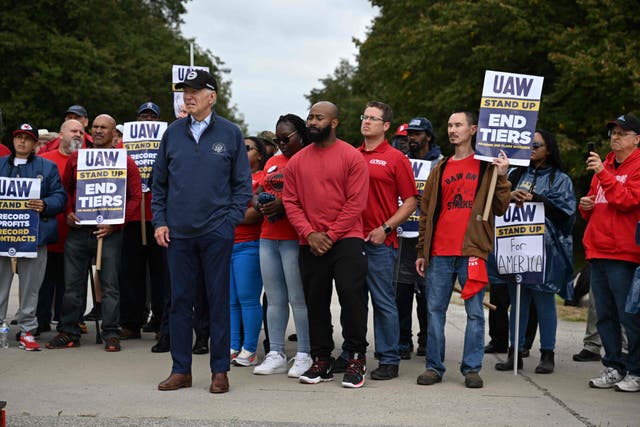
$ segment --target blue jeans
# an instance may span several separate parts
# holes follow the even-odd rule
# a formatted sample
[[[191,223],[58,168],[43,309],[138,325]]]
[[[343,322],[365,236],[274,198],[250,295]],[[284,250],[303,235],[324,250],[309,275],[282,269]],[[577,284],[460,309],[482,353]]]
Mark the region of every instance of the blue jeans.
[[[262,282],[259,259],[259,241],[234,243],[231,259],[230,286],[230,302],[231,348],[237,350],[243,347],[250,352],[255,352],[262,323],[262,308],[260,302],[262,290]]]
[[[267,321],[269,329],[270,350],[284,353],[284,338],[289,316],[289,303],[291,306],[297,337],[298,352],[310,353],[310,345],[308,315],[298,261],[299,246],[297,240],[282,240],[260,239],[260,266],[264,287],[268,302],[267,313]]]
[[[428,319],[428,328],[426,364],[426,369],[435,371],[442,377],[446,369],[444,365],[445,351],[445,332],[446,314],[455,283],[456,275],[462,288],[464,288],[468,275],[468,257],[448,256],[433,256],[426,273],[426,292]],[[462,363],[460,369],[463,375],[471,371],[480,372],[484,353],[484,332],[485,326],[483,306],[484,289],[464,302],[467,315]]]
[[[602,360],[604,366],[614,368],[624,375],[627,371],[634,375],[640,375],[640,314],[630,314],[625,312],[625,303],[632,283],[633,275],[637,265],[631,262],[601,259],[592,259],[591,264],[591,288],[594,296],[597,319],[597,328],[605,351],[605,355]],[[628,354],[626,362],[622,356],[622,341],[620,324],[624,327],[627,334],[628,348]]]
[[[523,351],[526,338],[526,334],[529,318],[529,311],[533,299],[540,330],[540,349],[553,351],[555,349],[557,325],[557,316],[555,298],[555,294],[550,292],[544,292],[532,289],[525,285],[521,285],[521,294],[520,309],[518,351]],[[510,337],[511,347],[514,347],[515,335],[516,297],[516,284],[510,282],[508,286],[511,307],[510,316]]]
[[[368,261],[367,286],[371,296],[374,314],[373,318],[374,324],[375,351],[378,355],[380,364],[398,365],[400,361],[398,344],[399,340],[399,322],[393,278],[396,256],[396,250],[391,246],[373,244],[368,241],[365,245]]]
[[[173,360],[172,373],[191,374],[193,313],[199,278],[203,277],[209,311],[209,326],[211,338],[210,355],[210,367],[212,373],[229,372],[230,365],[229,350],[230,350],[229,277],[233,240],[233,236],[223,236],[214,231],[197,237],[189,238],[172,238],[167,252],[171,289],[171,304],[169,320],[171,356]]]

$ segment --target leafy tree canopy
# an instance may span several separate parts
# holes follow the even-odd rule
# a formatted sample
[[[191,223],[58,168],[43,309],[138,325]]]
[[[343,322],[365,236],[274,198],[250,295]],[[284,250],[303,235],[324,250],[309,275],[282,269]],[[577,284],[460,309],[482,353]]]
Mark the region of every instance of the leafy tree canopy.
[[[69,0],[62,2],[51,0],[28,1],[0,0],[0,8],[3,12],[0,22],[0,56],[3,68],[0,78],[0,109],[3,115],[6,130],[10,130],[19,123],[28,120],[42,128],[58,130],[66,110],[71,104],[81,104],[87,108],[91,119],[101,112],[111,114],[119,122],[135,120],[138,105],[150,100],[161,106],[163,119],[169,121],[174,118],[171,88],[171,68],[173,64],[189,64],[189,41],[178,32],[186,0]],[[208,66],[219,82],[217,112],[237,122],[243,119],[230,104],[230,81],[222,60],[196,45],[194,55],[195,64]],[[10,142],[10,132],[4,132],[4,142]]]

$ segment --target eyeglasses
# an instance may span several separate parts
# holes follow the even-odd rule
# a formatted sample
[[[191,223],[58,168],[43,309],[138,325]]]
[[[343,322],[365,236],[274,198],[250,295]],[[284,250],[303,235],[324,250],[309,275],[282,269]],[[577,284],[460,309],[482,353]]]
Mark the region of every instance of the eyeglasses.
[[[256,150],[256,148],[250,145],[245,145],[247,153],[248,152],[252,150]]]
[[[370,121],[374,121],[374,122],[378,121],[382,122],[386,121],[382,118],[373,116],[364,115],[361,115],[360,117],[361,121],[366,121],[366,120]]]
[[[293,135],[297,133],[297,131],[293,131],[292,133],[284,137],[276,137],[274,138],[274,142],[277,144],[281,144],[285,145],[289,143],[290,139]]]
[[[623,137],[631,135],[637,135],[637,133],[632,131],[622,132],[621,132],[617,130],[611,130],[607,133],[611,137]]]
[[[544,144],[542,144],[534,142],[532,145],[532,149],[536,149],[547,146]]]

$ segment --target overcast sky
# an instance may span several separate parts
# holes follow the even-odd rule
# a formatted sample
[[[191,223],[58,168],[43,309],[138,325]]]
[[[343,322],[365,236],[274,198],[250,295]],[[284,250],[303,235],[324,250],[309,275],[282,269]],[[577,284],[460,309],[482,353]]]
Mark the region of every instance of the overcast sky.
[[[363,40],[377,11],[368,0],[330,0],[318,1],[280,0],[244,0],[222,1],[193,0],[186,4],[188,10],[181,28],[184,36],[195,39],[196,44],[209,50],[225,62],[225,66],[231,69],[232,93],[231,101],[243,115],[252,135],[266,129],[273,130],[277,118],[282,114],[293,113],[305,118],[309,105],[304,96],[314,88],[320,87],[319,79],[332,74],[342,57],[354,64],[357,51],[352,41],[353,37]],[[188,55],[183,64],[188,64]]]

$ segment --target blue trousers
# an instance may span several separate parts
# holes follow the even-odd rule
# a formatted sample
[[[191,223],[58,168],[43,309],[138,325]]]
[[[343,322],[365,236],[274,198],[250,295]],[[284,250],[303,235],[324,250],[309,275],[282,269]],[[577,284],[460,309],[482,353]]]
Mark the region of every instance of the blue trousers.
[[[555,300],[555,294],[551,292],[545,292],[532,289],[525,285],[521,285],[521,291],[518,351],[523,351],[527,340],[526,335],[529,324],[531,309],[536,310],[537,314],[537,319],[540,329],[540,349],[552,351],[555,349],[557,325],[557,316]],[[511,307],[510,318],[510,337],[511,347],[513,347],[515,338],[516,296],[516,284],[510,282],[508,286]],[[531,304],[532,299],[535,304]]]
[[[262,323],[262,308],[260,302],[260,298],[262,291],[262,280],[260,271],[259,250],[259,241],[234,243],[232,254],[230,285],[231,335],[231,348],[238,350],[243,347],[250,352],[255,352]]]
[[[626,301],[637,265],[631,262],[602,259],[590,260],[592,268],[590,277],[597,317],[597,327],[605,352],[602,362],[604,366],[614,368],[624,375],[627,371],[634,375],[640,375],[640,314],[632,314],[624,312]],[[625,361],[622,355],[622,345],[621,324],[626,329],[628,345],[628,355]]]
[[[171,304],[169,326],[171,339],[170,345],[173,362],[172,373],[191,374],[193,312],[199,274],[203,276],[209,307],[209,321],[211,338],[210,363],[211,373],[228,372],[230,365],[229,353],[230,347],[230,326],[229,293],[230,265],[233,240],[232,236],[221,236],[214,231],[198,237],[183,239],[173,237],[167,251],[171,286]]]

